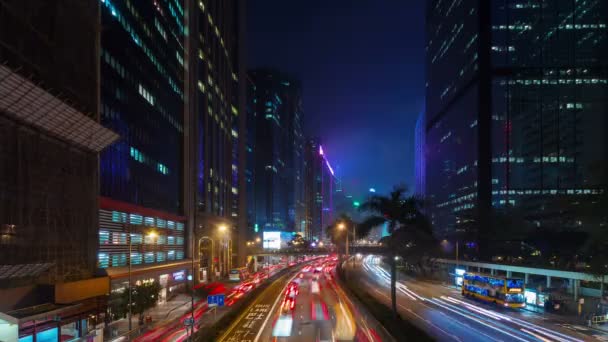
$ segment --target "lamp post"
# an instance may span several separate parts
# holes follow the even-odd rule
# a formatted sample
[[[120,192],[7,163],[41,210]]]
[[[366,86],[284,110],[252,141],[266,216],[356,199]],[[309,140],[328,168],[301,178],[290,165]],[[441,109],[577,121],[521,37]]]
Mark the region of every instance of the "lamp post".
[[[218,255],[222,259],[220,263],[221,268],[220,269],[220,273],[226,273],[226,269],[228,264],[227,260],[229,247],[227,242],[226,239],[226,234],[228,231],[228,227],[223,224],[218,227],[218,229],[223,238],[220,240],[220,244],[223,248],[222,249]]]
[[[349,247],[348,230],[346,233],[346,242],[345,253],[348,258],[349,252]],[[343,230],[345,230],[346,229],[346,225],[343,223],[339,223],[338,225],[338,229]]]

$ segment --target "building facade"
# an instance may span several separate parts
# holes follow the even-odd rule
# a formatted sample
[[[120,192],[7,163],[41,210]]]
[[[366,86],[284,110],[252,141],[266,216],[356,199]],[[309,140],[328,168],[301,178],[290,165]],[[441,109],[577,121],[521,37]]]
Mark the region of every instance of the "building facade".
[[[0,299],[0,340],[59,340],[59,336],[74,339],[85,337],[97,322],[91,315],[98,315],[105,304],[108,277],[96,277],[98,177],[97,165],[99,153],[118,138],[117,134],[99,124],[98,73],[99,36],[98,5],[96,1],[22,1],[0,1]],[[82,291],[68,291],[76,287]]]
[[[192,124],[190,134],[193,138],[189,147],[194,165],[192,169],[194,182],[194,243],[197,257],[200,263],[197,279],[206,282],[218,274],[226,274],[231,267],[244,264],[247,218],[246,214],[245,167],[246,158],[245,149],[247,136],[245,131],[246,119],[245,103],[246,75],[243,56],[244,4],[238,1],[203,0],[190,3],[190,8],[188,49],[189,53],[189,103],[190,113],[188,119]]]
[[[114,302],[129,285],[129,277],[132,286],[153,280],[161,285],[160,302],[165,301],[185,288],[185,273],[191,269],[188,258],[188,224],[184,199],[186,158],[184,148],[185,130],[189,129],[185,121],[185,83],[186,67],[184,1],[146,2],[104,0],[100,2],[102,28],[100,46],[100,120],[103,125],[117,132],[121,138],[100,155],[99,246],[97,260],[100,271],[109,276],[111,294],[107,314],[109,320],[117,318],[112,311]]]
[[[522,209],[528,219],[539,227],[568,226],[574,222],[564,222],[551,202],[558,197],[572,204],[582,197],[600,194],[605,187],[605,163],[608,158],[607,128],[608,122],[606,92],[608,88],[606,50],[608,33],[605,19],[608,3],[601,1],[568,2],[555,0],[542,2],[490,1],[462,1],[454,5],[440,1],[429,1],[427,14],[426,153],[426,178],[434,180],[426,184],[427,196],[432,200],[431,219],[440,233],[447,234],[454,231],[459,215],[468,212],[477,213],[479,227],[488,226],[492,208],[515,207]]]
[[[248,73],[254,85],[250,94],[253,118],[249,121],[248,130],[252,135],[253,164],[252,169],[255,179],[253,188],[255,208],[253,224],[257,226],[259,231],[272,231],[301,232],[304,216],[304,140],[302,130],[302,120],[301,87],[298,82],[280,72],[272,70],[253,70]]]
[[[333,223],[335,216],[334,195],[335,195],[337,179],[324,151],[318,139],[308,139],[305,145],[305,195],[306,211],[305,220],[306,226],[304,231],[308,240],[321,241],[328,241],[325,231],[326,227]],[[339,196],[345,196],[340,186]]]
[[[414,162],[415,184],[414,194],[415,194],[424,198],[426,189],[426,159],[425,152],[426,154],[425,119],[425,115],[424,111],[418,116],[415,127],[414,140],[415,151],[414,152],[415,161]]]

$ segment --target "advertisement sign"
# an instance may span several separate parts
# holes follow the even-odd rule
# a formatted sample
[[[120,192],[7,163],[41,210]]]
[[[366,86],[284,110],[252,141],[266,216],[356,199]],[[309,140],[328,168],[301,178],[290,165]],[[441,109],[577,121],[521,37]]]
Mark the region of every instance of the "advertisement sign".
[[[538,293],[526,290],[525,289],[524,295],[527,304],[536,305],[537,303],[537,294]]]
[[[281,247],[281,232],[277,231],[264,231],[263,234],[263,248],[266,249],[280,249]]]
[[[180,271],[172,274],[174,280],[176,281],[180,281],[184,280],[185,276],[185,272],[184,271]]]

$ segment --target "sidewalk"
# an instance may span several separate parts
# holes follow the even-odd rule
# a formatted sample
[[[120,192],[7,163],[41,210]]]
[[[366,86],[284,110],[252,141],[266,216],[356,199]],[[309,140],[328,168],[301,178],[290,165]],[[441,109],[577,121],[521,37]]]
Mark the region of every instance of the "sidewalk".
[[[176,297],[147,311],[143,316],[151,316],[152,322],[139,326],[139,315],[133,315],[132,320],[132,328],[134,331],[132,337],[138,336],[148,330],[179,317],[187,312],[191,309],[191,299],[190,295],[184,294],[178,294]],[[111,322],[104,330],[104,340],[109,341],[128,333],[128,319],[126,318]]]

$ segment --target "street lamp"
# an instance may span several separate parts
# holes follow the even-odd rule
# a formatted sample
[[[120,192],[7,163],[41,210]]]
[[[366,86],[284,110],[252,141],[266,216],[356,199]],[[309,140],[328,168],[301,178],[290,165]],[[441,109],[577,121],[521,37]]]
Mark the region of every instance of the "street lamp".
[[[346,232],[346,242],[345,253],[348,258],[349,252],[349,245],[348,232]],[[344,230],[346,229],[346,225],[343,223],[339,223],[338,225],[338,229],[340,230]]]
[[[260,243],[261,242],[261,238],[260,237],[256,237],[255,241],[257,242],[255,243]]]

